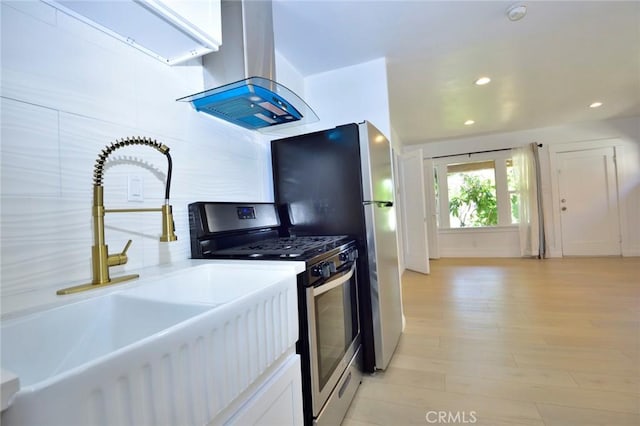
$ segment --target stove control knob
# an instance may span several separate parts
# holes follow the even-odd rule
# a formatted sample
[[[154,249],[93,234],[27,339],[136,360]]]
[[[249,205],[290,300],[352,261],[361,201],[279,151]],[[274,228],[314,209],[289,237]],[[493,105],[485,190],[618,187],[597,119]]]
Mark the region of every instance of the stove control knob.
[[[341,253],[340,253],[339,257],[340,261],[345,262],[352,262],[357,259],[358,255],[358,253],[357,249],[350,249]]]
[[[333,265],[333,269],[335,272],[335,264],[332,262],[324,262],[320,264],[313,267],[311,271],[312,276],[327,278],[331,275],[332,271],[332,266],[330,265]]]
[[[317,277],[318,277],[322,275],[321,265],[315,265],[317,266],[313,266],[311,270],[311,275]]]
[[[356,250],[352,248],[349,248],[340,254],[340,260],[344,262],[350,262],[354,260],[354,253]]]
[[[332,262],[326,262],[321,265],[322,273],[322,277],[325,278],[329,278],[331,274],[331,273],[335,271],[335,264]]]

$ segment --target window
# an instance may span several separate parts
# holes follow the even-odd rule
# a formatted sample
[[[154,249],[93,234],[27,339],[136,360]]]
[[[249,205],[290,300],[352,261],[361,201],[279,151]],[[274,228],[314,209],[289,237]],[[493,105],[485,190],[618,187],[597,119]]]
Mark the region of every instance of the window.
[[[473,227],[498,225],[498,216],[495,177],[495,164],[493,160],[484,162],[463,163],[447,165],[447,178],[449,209],[449,221],[450,227]]]
[[[517,174],[513,166],[509,151],[471,156],[459,156],[440,159],[435,166],[435,188],[437,212],[437,223],[439,228],[466,228],[500,226],[506,226],[519,223],[519,199]]]

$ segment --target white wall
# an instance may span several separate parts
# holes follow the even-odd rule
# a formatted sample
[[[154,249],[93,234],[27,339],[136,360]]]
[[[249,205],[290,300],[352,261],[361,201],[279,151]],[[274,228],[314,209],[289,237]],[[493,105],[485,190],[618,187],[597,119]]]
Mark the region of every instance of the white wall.
[[[276,75],[276,81],[285,86],[299,96],[304,100],[305,98],[304,78],[300,72],[293,66],[289,60],[278,51],[275,51]]]
[[[549,147],[572,142],[618,139],[624,148],[622,158],[618,158],[619,170],[619,190],[621,206],[625,209],[621,216],[624,221],[622,240],[622,250],[624,256],[640,256],[640,117],[630,117],[610,120],[571,124],[513,132],[478,136],[407,146],[406,150],[422,148],[426,157],[461,154],[471,152],[522,146],[532,142],[540,143],[544,145],[541,151],[543,206],[545,211],[546,229],[549,241],[548,252],[551,256],[561,256],[561,248],[556,237],[558,225],[552,222],[552,198]],[[474,233],[457,230],[439,232],[438,238],[443,257],[468,257],[501,256],[495,251],[501,252],[503,256],[519,256],[517,230],[496,229],[495,232]],[[501,249],[497,250],[495,245],[500,245]]]
[[[517,227],[497,227],[492,229],[485,228],[471,229],[455,229],[438,231],[439,245],[439,256],[444,258],[455,257],[520,257],[519,232]]]
[[[359,64],[304,77],[283,55],[276,51],[276,74],[278,82],[286,86],[304,99],[319,117],[319,121],[303,126],[298,126],[286,131],[273,131],[277,135],[286,136],[322,130],[349,123],[357,123],[366,120],[374,124],[392,143],[395,148],[394,141],[397,137],[397,133],[392,131],[390,122],[386,59],[382,58]]]
[[[11,310],[16,296],[23,301],[35,290],[53,291],[63,286],[90,280],[92,174],[95,159],[104,146],[118,138],[137,135],[156,138],[170,147],[174,165],[171,198],[179,241],[170,244],[157,242],[161,231],[160,213],[106,215],[106,238],[111,252],[120,251],[129,238],[133,239],[127,265],[111,269],[114,276],[128,270],[190,258],[187,204],[194,201],[209,200],[272,201],[269,147],[263,136],[196,113],[188,104],[175,102],[176,98],[203,90],[202,72],[199,59],[177,67],[170,67],[39,2],[6,2],[2,1],[1,172],[0,250],[2,311]],[[110,207],[161,207],[167,162],[164,156],[150,148],[128,147],[112,153],[105,175],[105,206]],[[141,203],[128,202],[126,196],[127,175],[143,177],[145,202]]]
[[[322,130],[349,123],[357,123],[366,120],[374,124],[391,142],[394,147],[398,146],[396,141],[397,133],[392,131],[390,122],[386,59],[380,58],[375,60],[304,77],[288,59],[276,50],[276,80],[299,95],[314,111],[319,116],[319,121],[306,125],[269,131],[272,139]]]
[[[387,80],[386,60],[383,58],[306,77],[304,93],[306,100],[312,107],[321,119],[312,126],[317,130],[324,129],[352,122],[371,121],[390,141],[392,137],[390,125]]]

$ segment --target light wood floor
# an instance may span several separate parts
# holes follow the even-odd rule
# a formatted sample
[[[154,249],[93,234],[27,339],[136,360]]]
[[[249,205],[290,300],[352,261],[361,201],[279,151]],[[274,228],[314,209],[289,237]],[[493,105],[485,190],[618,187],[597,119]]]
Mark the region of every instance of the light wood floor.
[[[428,276],[408,271],[403,276],[404,309],[406,318],[405,331],[387,371],[365,377],[342,426],[393,425],[464,424],[503,426],[527,425],[572,426],[604,425],[609,426],[640,425],[640,258],[573,258],[540,260],[528,259],[440,259],[431,263],[432,273]],[[451,412],[449,423],[437,422],[437,413],[430,414],[430,423],[426,417],[429,410]]]

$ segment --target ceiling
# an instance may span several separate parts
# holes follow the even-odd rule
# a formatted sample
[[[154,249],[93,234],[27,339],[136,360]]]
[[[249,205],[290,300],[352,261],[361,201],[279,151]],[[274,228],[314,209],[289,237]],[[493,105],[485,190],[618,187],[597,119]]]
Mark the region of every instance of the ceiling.
[[[513,22],[506,18],[506,10],[516,3],[502,1],[383,1],[273,0],[274,28],[277,49],[305,76],[360,63],[382,57],[387,58],[391,123],[404,145],[482,134],[488,134],[640,114],[640,1],[533,1],[517,3],[527,5],[527,14],[523,19]],[[473,84],[479,76],[490,76],[491,82],[483,87]],[[595,100],[604,103],[600,108],[588,108]],[[464,125],[465,120],[475,120],[475,125]]]

